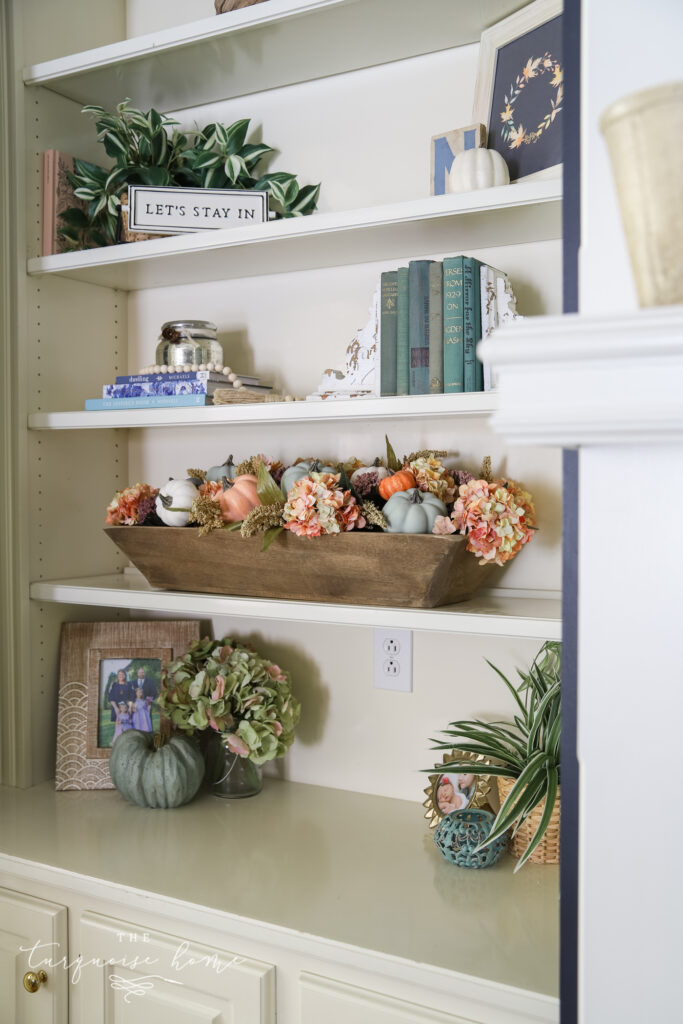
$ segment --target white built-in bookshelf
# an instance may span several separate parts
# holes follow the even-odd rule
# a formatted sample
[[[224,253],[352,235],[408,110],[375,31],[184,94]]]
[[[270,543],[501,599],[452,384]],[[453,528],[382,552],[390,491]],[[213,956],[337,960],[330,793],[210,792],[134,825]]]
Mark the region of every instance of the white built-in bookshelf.
[[[229,362],[299,396],[313,391],[325,367],[343,365],[345,346],[362,323],[381,272],[415,257],[470,252],[509,272],[524,314],[559,313],[561,286],[561,180],[532,181],[458,196],[428,197],[430,135],[470,123],[480,31],[522,5],[512,0],[476,4],[443,0],[270,0],[243,10],[48,60],[24,59],[23,123],[17,142],[25,151],[26,264],[20,413],[26,457],[23,581],[31,643],[29,671],[33,721],[16,756],[22,776],[38,783],[52,774],[60,626],[63,621],[155,616],[200,618],[208,628],[244,635],[297,666],[308,706],[308,731],[283,768],[290,781],[363,792],[380,807],[390,796],[415,801],[415,829],[423,828],[419,804],[428,737],[456,716],[508,712],[485,658],[512,672],[546,640],[560,638],[560,456],[554,451],[531,452],[506,446],[491,429],[497,393],[85,413],[81,406],[103,384],[150,362],[160,323],[179,315],[216,320]],[[154,590],[131,570],[100,527],[112,492],[139,479],[161,479],[233,452],[242,457],[261,450],[285,459],[308,453],[318,444],[337,458],[381,452],[387,432],[397,449],[446,448],[471,465],[489,452],[500,471],[525,482],[537,498],[540,531],[502,578],[501,587],[460,606],[422,610],[276,601]],[[296,171],[303,181],[323,181],[320,212],[307,218],[41,258],[39,151],[53,147],[95,160],[92,126],[79,112],[82,102],[112,105],[128,95],[136,106],[175,111],[184,123],[251,116],[282,152],[278,166]],[[408,628],[415,632],[414,694],[372,691],[371,627]],[[520,1024],[503,989],[490,976],[493,1012],[482,1024]],[[524,994],[526,1011],[547,1024],[556,1019],[556,1004],[545,991]],[[467,915],[472,942],[486,949],[486,913]],[[496,927],[518,928],[513,878],[508,864],[510,901]],[[374,887],[356,860],[338,885]],[[543,900],[546,937],[557,933],[555,899]],[[446,887],[442,908],[458,928],[456,887]],[[429,944],[413,936],[414,963],[429,964]],[[409,913],[379,906],[399,928],[410,928]],[[74,13],[74,37],[87,47],[87,26],[79,25],[75,0],[67,0]],[[433,852],[426,834],[422,870],[433,872]],[[361,753],[370,733],[377,748],[370,762]],[[376,767],[391,760],[391,777]]]

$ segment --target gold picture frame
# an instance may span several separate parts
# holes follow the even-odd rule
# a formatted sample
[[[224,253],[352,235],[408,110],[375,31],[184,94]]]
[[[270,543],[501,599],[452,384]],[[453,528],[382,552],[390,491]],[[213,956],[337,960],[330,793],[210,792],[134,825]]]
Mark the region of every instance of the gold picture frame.
[[[56,790],[114,789],[109,774],[108,763],[111,747],[110,738],[103,742],[102,723],[106,716],[107,681],[112,669],[125,662],[139,662],[156,667],[154,686],[158,689],[164,664],[182,655],[200,636],[199,620],[148,620],[124,622],[65,623],[62,627],[60,680],[58,706],[56,772],[55,786]]]
[[[442,768],[429,775],[429,784],[424,790],[426,798],[423,804],[426,819],[430,829],[435,828],[447,813],[452,811],[488,807],[491,788],[490,776],[474,770],[489,767],[484,755],[465,752],[454,748],[443,755],[441,766],[435,765],[435,769]],[[455,762],[472,764],[471,782],[463,787],[454,781],[467,779],[462,773],[450,773],[446,770],[448,765]]]

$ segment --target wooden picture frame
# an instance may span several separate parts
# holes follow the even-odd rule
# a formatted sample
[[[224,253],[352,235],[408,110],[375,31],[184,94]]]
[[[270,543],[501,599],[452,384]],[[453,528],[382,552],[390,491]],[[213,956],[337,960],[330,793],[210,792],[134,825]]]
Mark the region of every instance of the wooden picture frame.
[[[488,127],[487,147],[500,153],[508,165],[511,182],[560,176],[562,167],[562,145],[561,114],[564,88],[562,46],[562,0],[536,0],[482,33],[472,121],[480,121]]]
[[[56,790],[114,789],[109,775],[108,762],[113,732],[123,719],[114,719],[107,706],[112,674],[121,681],[120,672],[126,677],[127,694],[121,694],[131,717],[134,713],[136,684],[138,679],[146,695],[157,694],[163,668],[167,662],[181,656],[200,636],[199,620],[149,620],[124,622],[63,623],[61,638],[61,661],[58,709],[56,775]],[[149,705],[150,721],[152,717],[153,696]]]
[[[449,193],[449,174],[456,156],[468,149],[477,148],[486,148],[487,140],[487,128],[481,122],[457,129],[444,132],[438,135],[432,136],[430,155],[430,195],[442,195]]]

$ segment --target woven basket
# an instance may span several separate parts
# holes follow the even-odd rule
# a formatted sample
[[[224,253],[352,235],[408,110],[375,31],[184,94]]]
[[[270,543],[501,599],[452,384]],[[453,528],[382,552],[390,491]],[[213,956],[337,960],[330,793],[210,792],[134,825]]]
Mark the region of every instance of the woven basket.
[[[128,225],[129,216],[128,197],[128,191],[121,194],[121,220],[119,236],[121,242],[128,242],[145,241],[170,236],[157,233],[134,232],[129,230]]]
[[[215,0],[215,9],[217,14],[219,14],[239,9],[259,3],[265,2],[265,0]]]
[[[532,863],[543,864],[558,864],[560,857],[560,790],[558,789],[555,805],[544,836],[529,859]],[[545,805],[544,800],[530,814],[510,842],[509,850],[514,857],[521,858],[534,835],[542,816]],[[509,794],[516,780],[501,776],[497,778],[498,792],[501,805]]]

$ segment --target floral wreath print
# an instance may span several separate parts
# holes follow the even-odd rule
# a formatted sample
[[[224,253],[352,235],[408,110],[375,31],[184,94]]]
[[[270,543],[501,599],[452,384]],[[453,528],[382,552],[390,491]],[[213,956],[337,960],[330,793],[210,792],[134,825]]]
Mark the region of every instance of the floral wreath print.
[[[553,121],[562,108],[563,92],[563,70],[560,64],[548,51],[542,57],[530,58],[521,72],[510,87],[509,95],[504,96],[505,110],[500,113],[502,123],[501,134],[510,149],[518,148],[523,144],[534,144]],[[552,77],[549,81],[551,88],[557,91],[551,99],[550,109],[544,116],[534,131],[527,131],[521,123],[517,126],[514,119],[514,105],[528,82],[548,73],[552,73]]]

